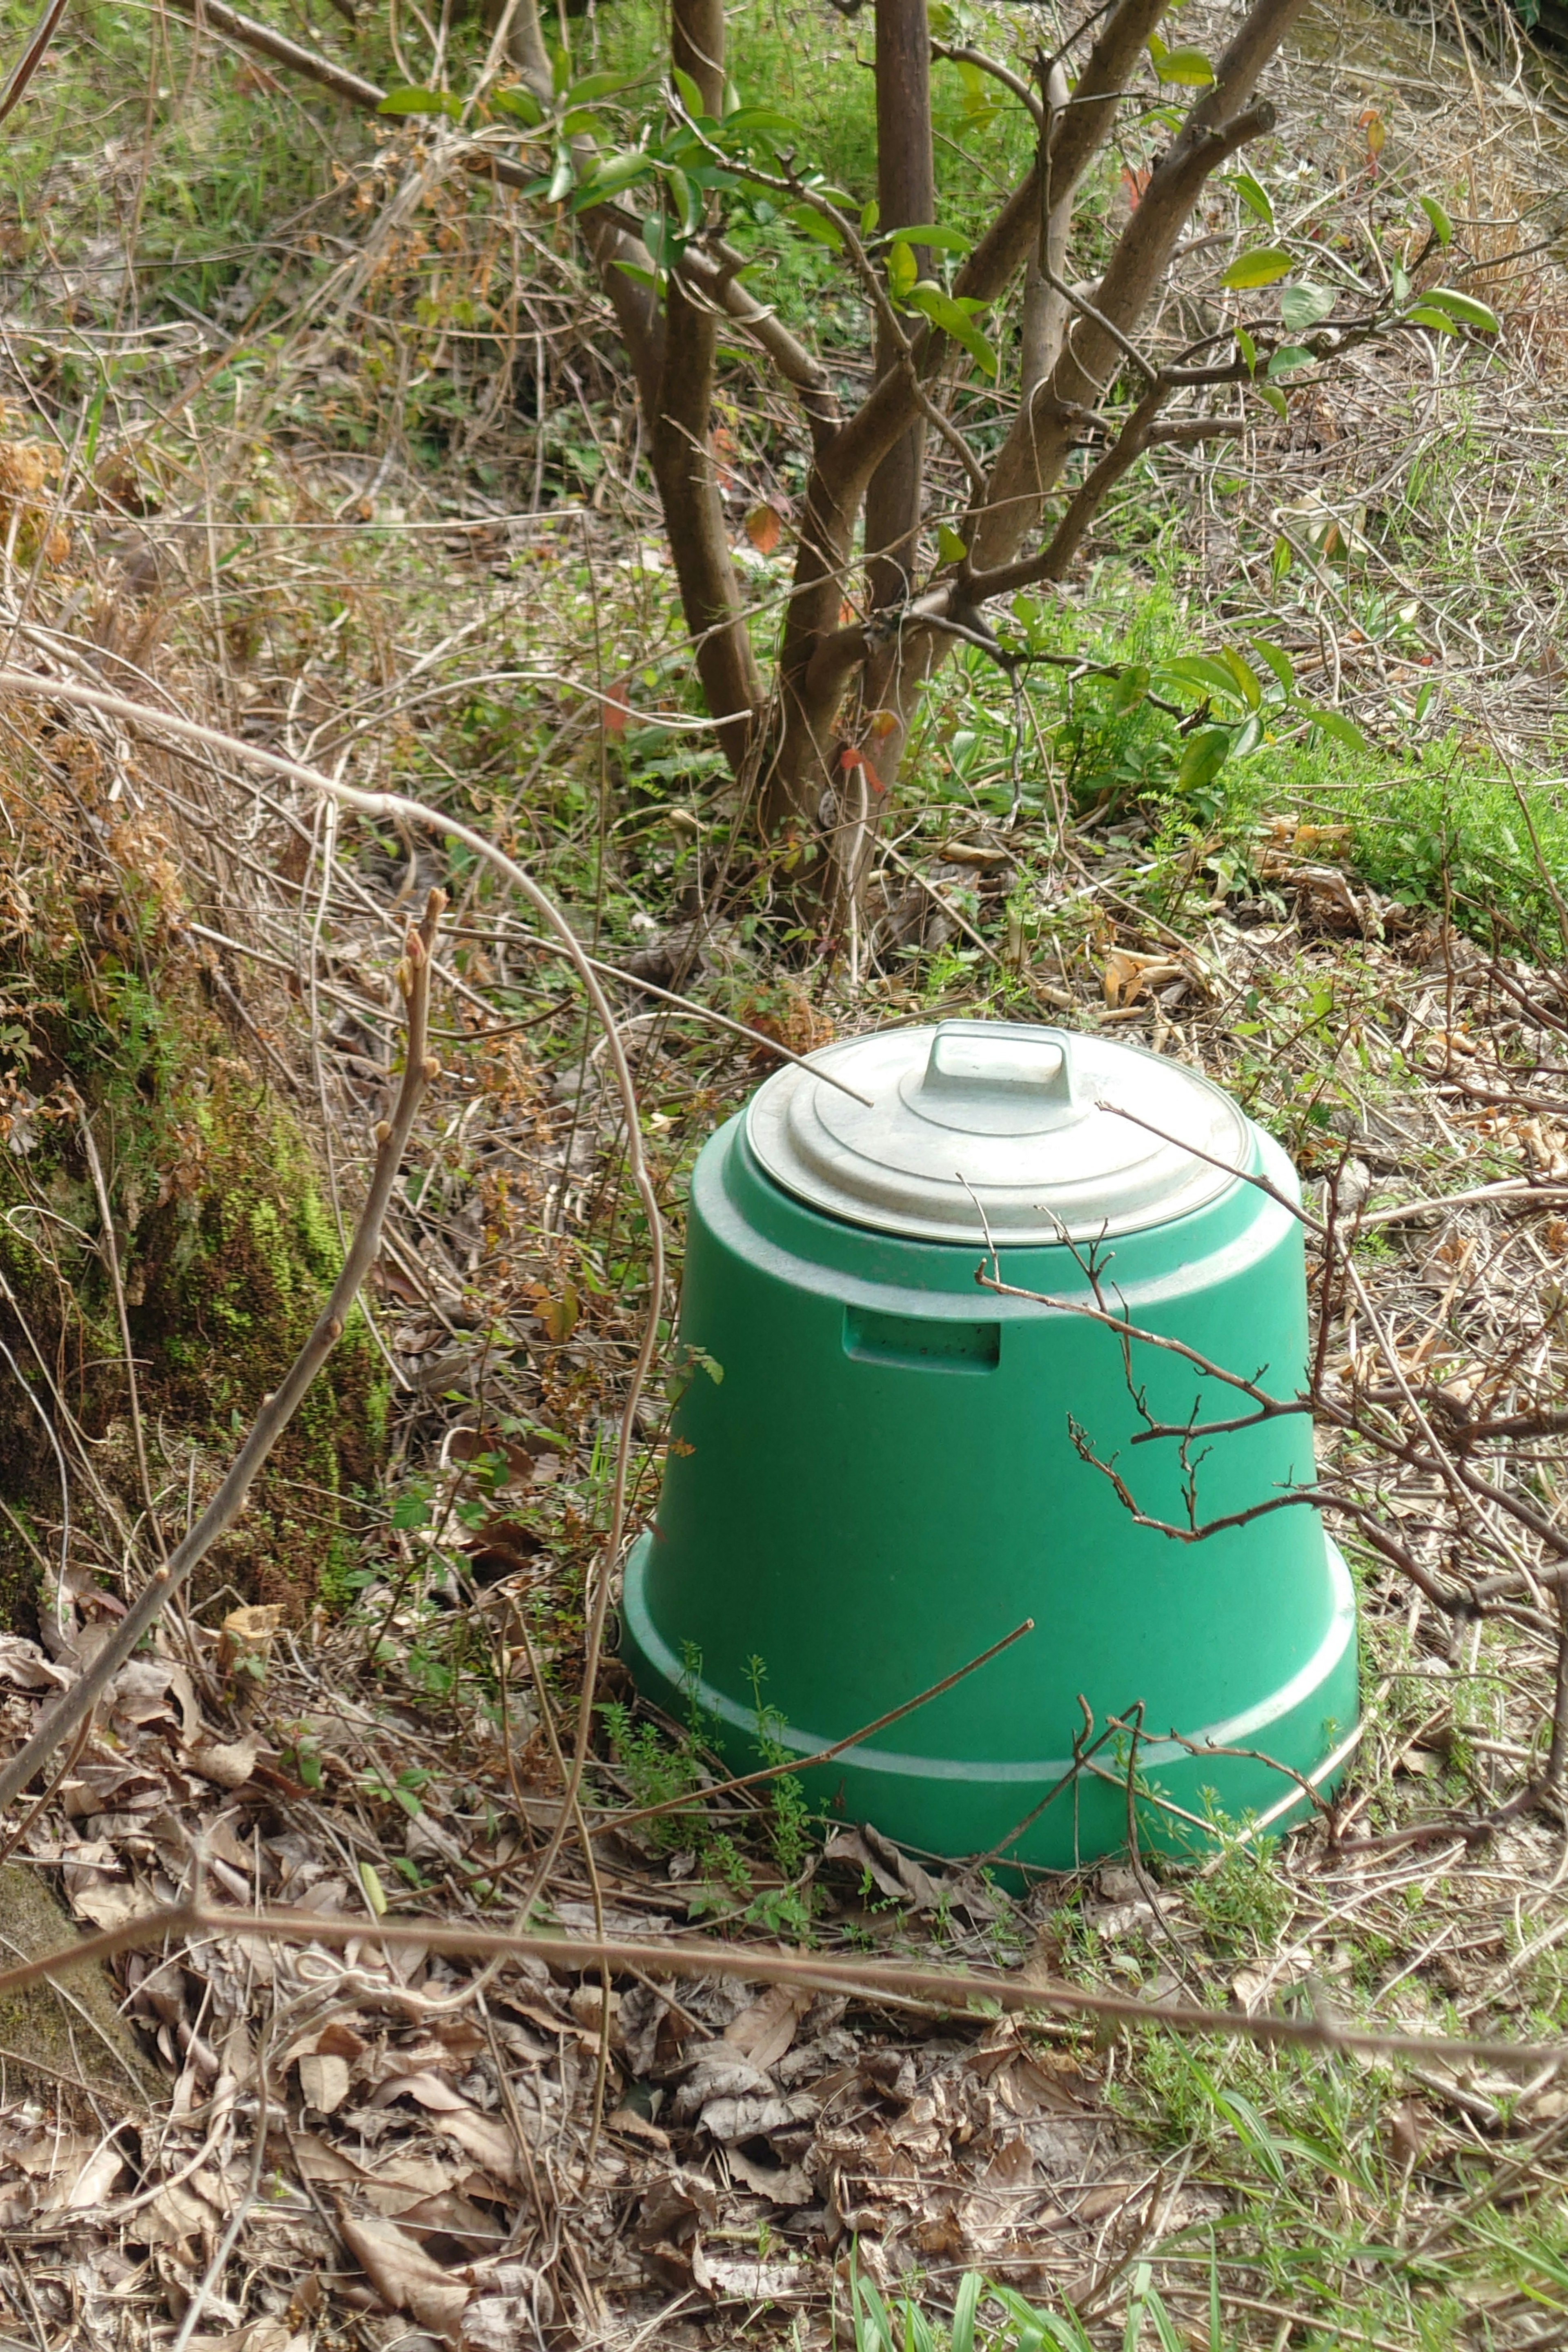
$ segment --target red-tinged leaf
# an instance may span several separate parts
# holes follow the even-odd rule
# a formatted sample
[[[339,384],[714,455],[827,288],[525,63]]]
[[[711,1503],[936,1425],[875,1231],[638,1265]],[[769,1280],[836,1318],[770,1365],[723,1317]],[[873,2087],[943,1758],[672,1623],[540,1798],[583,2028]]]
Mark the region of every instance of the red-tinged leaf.
[[[847,627],[854,625],[858,617],[853,605],[847,602],[841,602],[838,611],[837,623],[840,627]]]
[[[602,725],[605,733],[614,736],[624,735],[629,716],[629,705],[624,698],[629,693],[631,680],[624,678],[616,683],[601,704]]]
[[[838,757],[838,766],[843,772],[849,773],[858,769],[863,772],[869,788],[879,794],[885,793],[886,787],[863,748],[847,745],[841,747]]]
[[[868,723],[868,733],[874,740],[882,740],[900,725],[899,716],[894,710],[880,709],[870,714]]]
[[[744,526],[746,536],[752,547],[763,556],[771,555],[778,545],[782,532],[782,524],[776,510],[765,501],[752,509],[746,517]]]

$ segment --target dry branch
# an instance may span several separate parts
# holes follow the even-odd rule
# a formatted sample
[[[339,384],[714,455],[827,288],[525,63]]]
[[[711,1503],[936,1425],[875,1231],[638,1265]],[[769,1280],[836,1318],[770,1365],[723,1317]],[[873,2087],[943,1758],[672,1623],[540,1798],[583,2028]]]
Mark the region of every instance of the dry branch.
[[[1568,2064],[1568,2042],[1523,2043],[1476,2037],[1427,2036],[1350,2027],[1329,2016],[1287,2017],[1139,2000],[1015,1977],[816,1957],[764,1946],[743,1947],[713,1939],[658,1940],[537,1935],[461,1927],[422,1916],[399,1921],[342,1917],[302,1910],[238,1910],[192,1902],[156,1910],[0,1974],[0,2000],[70,1969],[154,1944],[212,1937],[409,1950],[500,1963],[531,1959],[555,1969],[583,1973],[602,1968],[656,1978],[724,1978],[953,2011],[1077,2018],[1119,2027],[1159,2027],[1184,2036],[1214,2036],[1357,2055],[1477,2062],[1536,2074]]]

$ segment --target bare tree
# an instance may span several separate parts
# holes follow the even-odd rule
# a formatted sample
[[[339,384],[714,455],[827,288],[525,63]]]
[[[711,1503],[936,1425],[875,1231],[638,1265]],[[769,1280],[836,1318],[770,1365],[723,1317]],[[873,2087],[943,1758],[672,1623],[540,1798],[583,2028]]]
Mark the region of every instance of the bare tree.
[[[874,0],[879,203],[863,211],[801,158],[799,129],[769,106],[738,102],[727,80],[725,0],[671,0],[668,69],[654,110],[641,115],[613,75],[572,79],[546,47],[536,0],[507,0],[480,78],[467,95],[408,89],[384,93],[214,0],[205,19],[361,105],[445,117],[450,162],[556,203],[570,196],[629,359],[695,665],[723,753],[766,840],[833,929],[855,898],[923,685],[958,644],[978,644],[1007,661],[987,614],[1000,600],[1063,577],[1114,486],[1151,450],[1241,431],[1248,396],[1285,412],[1280,377],[1388,331],[1495,332],[1497,319],[1475,298],[1426,283],[1428,257],[1452,236],[1440,205],[1422,196],[1427,234],[1420,251],[1381,255],[1358,281],[1345,266],[1333,290],[1297,275],[1267,319],[1227,316],[1184,351],[1141,349],[1194,209],[1217,169],[1276,120],[1258,86],[1306,0],[1252,0],[1218,58],[1164,47],[1156,32],[1168,0],[1110,0],[1025,71],[968,45],[932,43],[926,0]],[[763,664],[731,539],[713,442],[719,345],[740,332],[795,401],[810,450],[793,576],[772,664]],[[847,408],[828,365],[745,281],[749,257],[731,239],[732,214],[760,202],[836,250],[866,306],[868,390]],[[932,60],[991,78],[1028,116],[1032,150],[1027,166],[973,241],[933,220]],[[1069,261],[1090,173],[1130,110],[1168,131],[1098,279],[1069,282]],[[1220,274],[1221,289],[1263,289],[1299,272],[1302,256],[1257,240]],[[965,426],[975,374],[991,382],[1005,426],[987,456]],[[1237,720],[1278,693],[1270,677],[1247,675]],[[940,516],[963,479],[956,529]]]

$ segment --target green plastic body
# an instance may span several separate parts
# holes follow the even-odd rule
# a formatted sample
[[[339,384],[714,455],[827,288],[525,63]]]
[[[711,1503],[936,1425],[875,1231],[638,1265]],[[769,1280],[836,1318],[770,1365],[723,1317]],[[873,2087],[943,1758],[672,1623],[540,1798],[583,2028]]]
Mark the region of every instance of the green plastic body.
[[[733,1769],[757,1767],[757,1688],[785,1748],[809,1759],[932,1686],[1028,1617],[1035,1629],[940,1696],[801,1777],[815,1804],[927,1853],[1068,1869],[1126,1845],[1130,1764],[1141,1841],[1202,1851],[1210,1817],[1299,1819],[1308,1801],[1289,1772],[1328,1782],[1357,1717],[1355,1616],[1349,1574],[1311,1506],[1297,1502],[1189,1542],[1141,1524],[1089,1453],[1114,1467],[1143,1517],[1185,1528],[1256,1508],[1314,1480],[1311,1421],[1297,1411],[1192,1442],[1144,1435],[1148,1424],[1235,1420],[1254,1411],[1247,1397],[1181,1357],[1079,1315],[979,1288],[980,1249],[902,1240],[830,1218],[787,1196],[759,1169],[737,1118],[710,1139],[694,1171],[679,1338],[721,1373],[696,1366],[679,1399],[657,1521],[627,1561],[621,1649],[642,1692],[679,1717],[696,1706]],[[1304,1386],[1308,1310],[1300,1225],[1259,1187],[1239,1180],[1202,1211],[1097,1247],[1091,1260],[1103,1308],[1288,1400]],[[1002,1249],[1004,1281],[1093,1307],[1085,1246]],[[1279,1147],[1253,1129],[1254,1171],[1293,1198],[1296,1176]],[[1112,1734],[1075,1770],[1088,1720],[1097,1738],[1114,1717],[1142,1729]]]

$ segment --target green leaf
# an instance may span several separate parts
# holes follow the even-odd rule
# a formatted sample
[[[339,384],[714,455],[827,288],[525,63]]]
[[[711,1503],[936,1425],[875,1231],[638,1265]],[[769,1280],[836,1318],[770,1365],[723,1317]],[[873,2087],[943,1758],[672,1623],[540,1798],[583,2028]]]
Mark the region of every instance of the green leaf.
[[[1134,663],[1127,666],[1114,684],[1110,699],[1110,707],[1113,715],[1119,715],[1131,709],[1146,696],[1150,683],[1150,669],[1146,664]]]
[[[491,90],[489,102],[502,113],[531,128],[537,126],[543,119],[542,110],[534,93],[523,85]]]
[[[1307,331],[1329,316],[1334,308],[1335,297],[1331,290],[1304,279],[1285,287],[1280,295],[1281,318],[1287,330],[1298,333]]]
[[[1423,298],[1423,305],[1484,333],[1496,334],[1500,331],[1500,323],[1495,312],[1487,305],[1475,298],[1453,289],[1439,287],[1427,289]]]
[[[684,248],[685,240],[667,215],[651,212],[644,217],[641,226],[642,241],[657,270],[665,272],[676,266]]]
[[[1202,788],[1213,780],[1228,757],[1231,745],[1231,734],[1228,729],[1217,726],[1200,729],[1188,740],[1174,780],[1174,789],[1178,792],[1193,792]]]
[[[1268,194],[1253,175],[1244,171],[1236,174],[1231,183],[1242,203],[1266,227],[1272,228],[1274,225],[1274,209]]]
[[[980,2274],[973,2271],[966,2273],[961,2282],[955,2296],[949,2341],[950,2352],[973,2352],[975,2319],[983,2285]]]
[[[1423,683],[1416,695],[1413,711],[1414,723],[1419,724],[1425,718],[1437,690],[1437,681],[1429,679]]]
[[[1260,746],[1264,740],[1264,726],[1259,715],[1254,713],[1248,717],[1236,736],[1231,745],[1230,757],[1236,759],[1247,757]]]
[[[859,230],[863,238],[875,233],[879,218],[879,204],[874,198],[863,207],[859,218]]]
[[[1451,243],[1453,236],[1452,222],[1444,206],[1435,198],[1426,195],[1419,195],[1417,201],[1439,246],[1445,247]]]
[[[1289,572],[1295,551],[1288,539],[1282,536],[1277,539],[1270,554],[1270,576],[1272,585],[1277,589]],[[1284,405],[1283,395],[1277,395],[1282,410]]]
[[[1254,387],[1258,397],[1282,419],[1287,418],[1289,412],[1287,400],[1283,393],[1276,385],[1264,382],[1257,383]]]
[[[1229,671],[1247,709],[1256,709],[1262,699],[1262,688],[1256,673],[1239,652],[1228,646],[1221,648],[1220,658]]]
[[[374,1917],[379,1919],[384,1916],[388,1907],[385,1894],[377,1872],[368,1861],[362,1860],[357,1866],[363,1893]]]
[[[1157,77],[1163,82],[1191,88],[1208,88],[1215,79],[1212,65],[1205,56],[1195,48],[1184,47],[1169,49],[1154,60]]]
[[[938,526],[937,537],[939,558],[943,564],[963,562],[968,556],[968,547],[962,538],[944,522]]]
[[[1271,380],[1280,375],[1314,363],[1317,356],[1310,349],[1298,344],[1287,344],[1277,349],[1271,355],[1268,364],[1267,374]]]
[[[1242,699],[1235,676],[1227,665],[1205,656],[1189,656],[1176,658],[1162,665],[1163,677],[1179,686],[1193,688],[1233,704]]]
[[[572,189],[574,177],[574,159],[569,149],[563,145],[557,149],[555,164],[545,192],[545,202],[552,204],[561,202]]]
[[[671,66],[671,79],[685,111],[692,119],[700,119],[706,113],[701,91],[692,77],[678,66]]]
[[[910,302],[964,349],[983,373],[994,378],[997,373],[997,359],[993,346],[973,324],[968,310],[930,280],[922,280],[910,291]]]
[[[896,299],[902,300],[915,285],[919,276],[919,267],[914,254],[906,245],[895,245],[889,248],[887,264],[889,282]]]
[[[702,210],[700,193],[693,189],[686,174],[672,168],[667,174],[667,181],[673,199],[679,212],[683,238],[689,238],[699,226]]]
[[[971,241],[957,230],[934,225],[925,225],[921,226],[900,227],[889,232],[889,241],[960,253],[969,252]]]
[[[1258,350],[1254,339],[1245,329],[1238,326],[1235,331],[1235,339],[1240,356],[1251,373],[1256,373],[1258,362]]]
[[[401,87],[389,91],[375,110],[379,115],[392,117],[424,115],[440,115],[455,119],[462,112],[459,103],[453,95],[418,87]]]
[[[795,121],[774,109],[761,105],[754,105],[741,108],[727,117],[722,127],[727,138],[743,142],[756,134],[800,137],[799,127]]]
[[[650,159],[640,150],[629,150],[604,157],[590,178],[580,186],[574,200],[574,210],[580,210],[612,198],[648,174],[653,168]]]
[[[1258,247],[1243,253],[1221,274],[1220,284],[1230,289],[1254,289],[1273,283],[1287,275],[1292,266],[1292,257],[1282,248],[1276,247]]]
[[[1402,307],[1409,300],[1411,292],[1411,281],[1408,272],[1397,260],[1391,264],[1391,289],[1393,299],[1395,304]]]
[[[1419,304],[1404,313],[1405,322],[1427,327],[1446,335],[1457,335],[1459,331],[1454,320],[1444,312],[1424,304]]]
[[[810,205],[797,205],[789,208],[787,217],[802,234],[837,252],[842,250],[842,239],[836,226]]]
[[[632,86],[636,78],[605,71],[591,73],[574,84],[564,92],[562,103],[567,108],[590,104]]]
[[[1272,674],[1286,696],[1294,691],[1295,678],[1293,665],[1288,653],[1281,647],[1265,640],[1249,639],[1251,648]],[[1289,551],[1287,542],[1278,542],[1286,547],[1287,569]]]
[[[1368,747],[1361,730],[1344,714],[1335,709],[1322,709],[1312,711],[1312,724],[1318,731],[1347,749],[1364,752]]]

